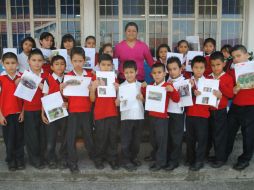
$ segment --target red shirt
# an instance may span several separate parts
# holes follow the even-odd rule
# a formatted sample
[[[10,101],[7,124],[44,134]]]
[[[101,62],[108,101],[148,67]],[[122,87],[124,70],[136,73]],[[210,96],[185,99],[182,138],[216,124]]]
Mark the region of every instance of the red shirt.
[[[15,80],[18,78],[20,78],[21,74],[19,73],[14,77],[16,78],[12,79],[7,75],[1,75],[0,78],[1,93],[0,94],[0,105],[1,111],[4,117],[9,116],[7,115],[19,113],[22,111],[22,100],[14,95],[16,88]]]
[[[218,110],[226,108],[228,104],[228,99],[229,99],[233,98],[234,94],[233,93],[233,87],[234,85],[232,77],[229,74],[225,73],[221,75],[218,80],[219,80],[219,90],[220,90],[222,94],[222,98],[220,100],[219,104],[218,109],[211,107],[211,110]],[[211,75],[210,74],[208,78],[213,79],[215,78]]]
[[[47,84],[48,84],[49,88],[48,94],[50,94],[60,91],[60,86],[61,82],[57,79],[54,78],[52,74],[49,74],[46,80]]]
[[[171,99],[175,102],[179,102],[180,100],[180,96],[179,94],[173,86],[172,84],[165,82],[161,85],[161,87],[165,87],[169,85],[173,87],[174,89],[174,91],[172,92],[167,92],[165,106],[165,108],[163,113],[151,111],[149,111],[149,116],[151,116],[161,118],[168,118],[169,116],[167,111],[169,103],[169,99]],[[145,97],[146,93],[146,88],[141,88],[142,93]],[[155,83],[151,83],[152,86]]]
[[[116,97],[98,97],[97,93],[97,89],[96,91],[96,95],[94,111],[94,119],[97,120],[105,119],[105,118],[118,116],[118,112],[117,108],[115,104]],[[92,80],[96,80],[96,76],[94,76]],[[117,80],[116,81],[117,83]]]
[[[210,56],[206,55],[208,56],[205,56],[206,62],[207,62],[206,67],[204,74],[205,77],[208,77],[212,72],[211,64],[210,60]]]
[[[83,112],[90,112],[91,110],[91,106],[92,104],[89,97],[79,96],[68,96],[68,108],[70,113]],[[91,72],[93,70],[84,70],[83,75],[85,77],[91,77],[93,76]],[[67,74],[68,75],[76,76],[75,72],[73,71],[72,71]]]

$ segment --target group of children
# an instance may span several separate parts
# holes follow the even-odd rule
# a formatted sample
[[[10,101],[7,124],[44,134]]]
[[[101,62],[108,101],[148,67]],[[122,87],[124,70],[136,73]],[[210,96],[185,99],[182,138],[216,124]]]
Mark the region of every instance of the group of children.
[[[128,60],[123,65],[125,81],[120,85],[116,77],[114,85],[116,93],[121,86],[135,83],[137,91],[136,102],[138,106],[129,110],[119,112],[120,97],[98,97],[97,92],[98,86],[104,85],[102,80],[96,78],[96,71],[83,69],[86,58],[84,49],[80,47],[75,47],[75,39],[69,34],[63,35],[61,48],[66,48],[69,56],[67,62],[62,56],[58,55],[45,60],[45,52],[54,47],[54,37],[49,33],[43,33],[40,39],[41,49],[36,49],[34,40],[30,37],[25,38],[21,43],[23,52],[17,56],[12,53],[5,53],[2,57],[2,63],[5,69],[0,78],[1,93],[0,100],[0,123],[3,127],[3,135],[6,148],[6,160],[10,171],[25,169],[24,150],[25,144],[30,165],[42,170],[47,164],[50,169],[61,168],[69,168],[71,172],[75,173],[79,171],[76,147],[76,139],[80,130],[82,134],[89,157],[94,162],[96,169],[103,169],[106,160],[114,171],[121,166],[129,171],[135,170],[142,164],[138,157],[145,116],[144,106],[147,84],[136,79],[138,71],[134,60]],[[233,149],[234,140],[240,126],[243,137],[243,154],[239,156],[237,163],[232,167],[237,170],[242,170],[248,166],[254,150],[254,97],[254,89],[241,89],[237,86],[235,81],[234,64],[248,61],[249,56],[245,47],[241,45],[222,47],[221,52],[215,51],[216,43],[214,39],[209,38],[204,41],[204,56],[196,56],[191,63],[192,73],[186,72],[184,66],[177,57],[167,58],[166,54],[171,50],[165,43],[157,48],[157,60],[152,67],[151,75],[154,81],[150,85],[165,87],[166,92],[166,99],[164,113],[149,111],[147,117],[149,121],[150,142],[152,146],[151,154],[144,159],[151,162],[150,171],[156,171],[163,169],[170,171],[178,167],[181,159],[184,132],[186,126],[186,163],[193,172],[202,168],[207,158],[213,168],[218,168],[224,165]],[[89,87],[89,97],[73,96],[63,96],[64,105],[68,110],[70,116],[49,123],[42,107],[41,97],[63,90],[67,85],[64,81],[64,75],[91,77],[92,81]],[[31,102],[20,99],[14,95],[15,90],[21,79],[22,73],[26,70],[42,78],[41,82]],[[219,90],[212,93],[219,99],[218,108],[196,104],[196,97],[201,94],[198,90],[198,83],[205,78],[219,80]],[[100,56],[96,56],[97,70],[104,71],[113,71],[113,50],[111,44],[106,44],[101,48]],[[174,85],[187,79],[191,82],[193,97],[193,106],[185,107],[179,107],[180,96]],[[186,55],[189,49],[188,41],[183,40],[178,43],[177,51]],[[121,122],[121,162],[119,162],[118,149],[118,136],[119,114]],[[84,46],[94,48],[96,43],[94,37],[88,36]],[[233,99],[232,105],[227,113],[228,99]],[[208,155],[212,146],[214,150],[215,156]],[[56,144],[59,139],[60,146],[56,154]]]

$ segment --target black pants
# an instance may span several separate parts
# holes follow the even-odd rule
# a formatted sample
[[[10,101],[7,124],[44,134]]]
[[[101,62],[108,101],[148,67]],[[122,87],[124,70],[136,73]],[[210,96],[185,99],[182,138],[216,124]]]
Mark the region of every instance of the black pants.
[[[226,154],[227,134],[227,129],[228,131],[227,124],[227,108],[219,110],[211,111],[210,110],[209,127],[209,133],[208,135],[210,136],[211,140],[208,139],[210,142],[208,146],[208,153],[212,146],[214,146],[215,156],[217,161],[226,161]]]
[[[83,130],[82,131],[82,134],[85,141],[85,145],[88,152],[90,158],[93,159],[94,155],[94,144],[92,134],[92,129],[90,119],[90,112],[80,112],[78,113],[70,113],[68,118],[67,131],[67,141],[68,159],[68,163],[71,164],[77,164],[78,158],[76,148],[76,140],[79,129]]]
[[[24,128],[22,124],[18,121],[19,114],[11,114],[6,117],[7,124],[6,126],[2,126],[3,136],[6,148],[6,161],[9,163],[17,161],[23,162],[24,160]]]
[[[137,158],[138,152],[139,154],[140,144],[141,138],[143,125],[144,121],[142,120],[122,120],[121,123],[121,141],[122,157],[123,163],[125,163],[129,162],[134,159]]]
[[[182,114],[170,113],[169,121],[168,126],[168,149],[167,147],[168,153],[168,162],[172,162],[173,163],[178,164],[181,157],[182,149],[182,143],[184,131],[184,114]]]
[[[234,141],[237,133],[241,125],[241,129],[243,140],[243,153],[238,157],[238,161],[241,162],[249,162],[251,159],[253,154],[254,144],[254,106],[239,106],[232,104],[228,114],[228,138],[226,152],[228,157],[231,153],[233,149]]]
[[[45,158],[46,146],[46,131],[41,119],[41,111],[25,111],[24,114],[24,123],[25,143],[29,159],[32,165],[36,165],[44,162]]]
[[[99,120],[95,120],[95,147],[96,151],[95,158],[96,161],[102,161],[105,159],[108,161],[116,161],[117,159],[117,145],[118,125],[118,118],[116,117],[111,117]]]
[[[47,140],[47,150],[46,154],[48,162],[55,162],[58,160],[55,149],[56,149],[56,146],[58,134],[59,134],[60,140],[59,156],[59,160],[65,160],[67,155],[67,143],[66,138],[67,122],[67,118],[63,118],[53,122],[46,126]]]
[[[150,115],[149,120],[149,124],[150,138],[150,142],[153,148],[152,155],[154,155],[156,161],[156,165],[161,166],[165,166],[167,162],[167,149],[168,131],[168,120],[167,118],[163,119],[164,118],[151,117]]]
[[[192,164],[196,162],[203,162],[204,160],[207,146],[208,128],[208,119],[206,118],[198,117],[186,116],[186,121],[187,149],[187,161]]]

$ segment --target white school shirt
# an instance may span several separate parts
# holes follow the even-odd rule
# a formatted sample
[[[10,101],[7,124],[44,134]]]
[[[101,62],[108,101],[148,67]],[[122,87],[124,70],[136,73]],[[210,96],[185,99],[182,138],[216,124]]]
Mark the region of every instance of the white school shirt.
[[[45,80],[44,83],[42,93],[44,94],[48,94],[49,92],[49,86],[47,82],[47,80]],[[62,83],[64,78],[64,74],[62,77],[60,77],[54,73],[53,72],[52,76],[54,79],[59,81],[59,83]]]
[[[121,113],[121,120],[140,120],[144,119],[144,109],[142,101],[138,100],[137,101],[138,106],[135,108],[129,110],[123,111]],[[136,85],[138,92],[141,92],[141,83],[137,81],[136,80]],[[120,86],[126,85],[129,84],[126,79],[125,82],[123,82]]]
[[[18,57],[19,67],[19,72],[23,73],[24,71],[29,69],[28,58],[28,56],[23,52],[19,54],[18,53],[17,59]]]
[[[73,69],[73,64],[72,66],[70,55],[67,55],[66,67],[65,72],[67,73],[72,71]]]
[[[178,104],[179,103],[174,102],[170,97],[169,102],[168,108],[167,112],[172,113],[182,114],[184,110],[182,106],[181,108]],[[181,82],[185,80],[185,76],[184,78],[182,75],[177,78],[175,79],[170,79],[167,81],[173,84],[173,86],[180,82]]]

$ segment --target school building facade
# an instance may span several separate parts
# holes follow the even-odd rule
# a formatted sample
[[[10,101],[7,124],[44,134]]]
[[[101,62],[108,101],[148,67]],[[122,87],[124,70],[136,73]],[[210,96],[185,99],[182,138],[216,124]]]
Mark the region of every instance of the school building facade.
[[[216,38],[218,50],[223,45],[228,43],[232,45],[240,43],[245,44],[249,51],[254,50],[254,0],[29,0],[0,0],[0,47],[19,47],[20,41],[26,36],[32,36],[38,41],[40,34],[45,31],[49,31],[55,36],[56,46],[60,48],[61,38],[63,34],[70,33],[75,37],[79,45],[83,45],[86,36],[91,35],[96,36],[98,47],[107,42],[111,42],[113,45],[124,39],[124,27],[127,22],[132,21],[136,22],[139,27],[139,38],[147,43],[152,50],[162,43],[168,43],[170,47],[174,47],[178,41],[185,38],[185,36],[198,35],[201,42],[208,37]]]

